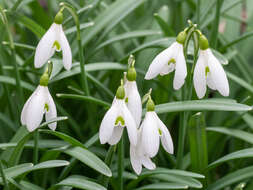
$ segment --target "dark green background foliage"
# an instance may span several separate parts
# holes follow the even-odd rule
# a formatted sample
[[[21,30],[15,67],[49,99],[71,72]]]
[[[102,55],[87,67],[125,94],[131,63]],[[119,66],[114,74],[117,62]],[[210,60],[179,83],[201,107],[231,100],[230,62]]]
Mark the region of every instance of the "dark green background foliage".
[[[24,190],[59,189],[119,189],[118,171],[117,146],[100,145],[97,135],[101,121],[113,98],[127,65],[127,59],[131,53],[136,57],[137,80],[139,91],[142,97],[152,87],[152,99],[156,102],[158,115],[171,132],[175,148],[175,155],[170,155],[160,148],[159,153],[153,160],[158,168],[152,171],[144,170],[140,176],[135,175],[129,160],[129,143],[125,134],[124,165],[123,179],[125,189],[203,189],[214,190],[223,189],[230,190],[253,190],[253,147],[253,118],[251,111],[253,87],[252,50],[253,0],[65,0],[77,10],[81,28],[82,47],[84,48],[84,59],[90,95],[84,93],[81,83],[79,51],[76,39],[77,33],[75,23],[68,11],[64,10],[64,20],[63,27],[71,47],[73,56],[73,68],[67,72],[62,66],[61,53],[57,53],[52,60],[54,67],[49,86],[50,91],[57,106],[58,116],[57,132],[50,131],[45,125],[36,133],[29,133],[20,123],[20,114],[24,103],[39,83],[39,79],[45,68],[35,69],[33,64],[35,49],[40,39],[53,21],[55,15],[59,10],[59,0],[0,0],[0,6],[7,10],[6,14],[9,24],[0,21],[0,140],[1,177],[0,181],[1,189],[20,189]],[[188,19],[197,24],[199,29],[207,36],[211,47],[220,53],[215,54],[220,61],[228,61],[229,65],[223,65],[228,77],[230,86],[230,94],[228,98],[221,97],[218,92],[209,90],[205,99],[212,98],[212,100],[198,100],[188,78],[182,90],[176,91],[172,88],[174,73],[148,81],[144,80],[145,72],[155,56],[173,42],[177,34],[188,26]],[[192,42],[188,49],[187,65],[189,78],[194,60]],[[11,48],[7,28],[9,28],[15,47]],[[182,98],[181,94],[188,94],[192,92],[192,99]],[[36,159],[36,146],[39,150],[38,165]],[[21,89],[16,85],[16,81],[21,82]],[[34,140],[37,134],[39,139],[38,144]]]

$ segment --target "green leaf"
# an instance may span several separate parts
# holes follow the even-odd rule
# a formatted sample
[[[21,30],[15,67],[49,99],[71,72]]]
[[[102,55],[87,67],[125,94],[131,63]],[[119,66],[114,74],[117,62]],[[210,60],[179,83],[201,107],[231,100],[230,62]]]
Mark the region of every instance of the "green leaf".
[[[69,165],[69,162],[64,160],[51,160],[43,162],[42,162],[34,166],[33,165],[32,171],[35,170],[45,169],[50,168],[60,167]]]
[[[167,36],[174,36],[175,34],[175,33],[168,24],[168,23],[164,21],[162,17],[161,17],[156,13],[155,12],[154,17],[162,30],[166,37]]]
[[[79,160],[90,167],[103,174],[109,177],[113,176],[112,175],[110,168],[99,158],[96,155],[89,151],[85,149],[79,147],[75,147],[62,151],[65,153]]]
[[[159,190],[163,189],[161,190],[174,189],[188,189],[188,186],[180,184],[174,183],[155,183],[157,184],[146,185],[136,189],[135,190]]]
[[[42,190],[44,189],[40,187],[27,181],[22,180],[22,181],[19,183],[27,189],[25,190]]]
[[[89,180],[89,178],[82,176],[76,175],[72,175],[74,176],[69,176],[69,177],[56,184],[55,186],[69,186],[75,188],[89,190],[106,190],[106,188],[97,183],[93,182],[94,181]]]
[[[223,163],[231,160],[245,158],[249,158],[253,157],[253,148],[249,148],[241,150],[225,155],[224,157],[223,157],[215,161],[208,165],[208,169],[211,169]]]
[[[8,76],[0,76],[0,82],[3,83],[10,84],[14,86],[16,85],[16,81],[15,79]],[[21,87],[30,91],[34,91],[35,90],[35,86],[32,85],[24,81],[21,81]]]
[[[88,23],[84,23],[80,24],[80,30],[81,30],[85,29],[94,25],[94,22],[86,22]],[[68,35],[73,33],[77,31],[76,26],[72,26],[74,27],[68,28],[68,29],[64,31],[65,35]]]
[[[44,130],[40,129],[39,132],[50,134],[55,136],[74,146],[79,146],[83,148],[86,148],[83,144],[74,138],[70,136],[63,133],[51,130]]]
[[[234,137],[238,138],[249,143],[253,144],[253,134],[240,130],[236,129],[232,129],[221,127],[208,127],[207,130],[209,131],[216,132],[228,135]]]
[[[207,111],[205,110],[212,111],[248,111],[252,110],[252,107],[234,102],[223,100],[225,99],[209,99],[207,100],[200,100],[182,101],[174,102],[156,105],[155,111],[159,114],[164,113],[170,112],[187,111]]]
[[[68,117],[64,116],[60,117],[58,117],[54,118],[42,123],[43,124],[40,124],[39,128],[46,126],[51,123],[58,122],[59,121],[63,121],[68,119]]]
[[[235,182],[240,182],[249,178],[252,178],[253,176],[253,166],[249,166],[251,167],[247,167],[228,174],[224,177],[218,180],[212,184],[208,186],[209,187],[205,190],[217,190],[222,189],[231,185],[232,184],[237,183]]]
[[[86,96],[73,94],[56,94],[57,97],[62,98],[74,99],[88,101],[86,102],[91,102],[96,104],[101,105],[105,107],[109,107],[112,105],[109,103],[104,101],[90,96]]]

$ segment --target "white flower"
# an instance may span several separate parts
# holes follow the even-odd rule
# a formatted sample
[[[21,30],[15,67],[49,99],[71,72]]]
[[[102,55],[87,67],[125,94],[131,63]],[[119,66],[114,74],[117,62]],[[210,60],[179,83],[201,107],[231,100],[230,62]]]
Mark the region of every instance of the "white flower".
[[[137,143],[137,129],[135,121],[133,117],[127,107],[125,103],[124,96],[123,99],[121,99],[115,98],[111,107],[106,113],[104,117],[100,126],[99,132],[99,136],[101,144],[105,144],[107,142],[111,145],[113,145],[119,142],[120,138],[121,138],[124,127],[128,128],[127,129],[129,139],[131,144],[136,145]]]
[[[138,141],[136,146],[130,145],[130,158],[131,164],[134,170],[138,175],[140,174],[142,169],[142,165],[148,169],[152,170],[156,168],[156,166],[152,161],[148,155],[144,153],[143,148],[141,142],[142,142],[141,137],[142,129],[142,125],[138,131]]]
[[[129,110],[134,118],[136,123],[137,128],[138,127],[141,121],[142,111],[142,105],[140,95],[137,88],[136,81],[129,81],[127,79],[124,86],[126,94],[126,98],[125,100],[127,104],[127,106]]]
[[[214,90],[218,90],[220,94],[224,96],[228,96],[229,94],[229,86],[225,71],[224,70],[220,63],[217,59],[213,54],[209,48],[205,50],[200,50],[199,57],[195,66],[193,79],[194,85],[198,98],[203,98],[206,92],[206,85],[210,88]]]
[[[153,157],[157,154],[159,149],[160,139],[161,137],[161,141],[164,148],[168,153],[173,154],[174,148],[173,149],[173,144],[171,136],[167,128],[161,120],[160,120],[155,111],[147,111],[144,120],[142,124],[142,134],[141,139],[144,152],[150,157],[152,158]]]
[[[46,117],[46,121],[57,117],[56,107],[54,102],[52,96],[51,96],[47,86],[41,86],[40,84],[29,98],[25,104],[22,110],[21,117],[21,121],[22,125],[26,125],[26,126],[29,132],[33,131],[37,128],[38,128],[43,118],[44,112]],[[57,123],[55,122],[48,125],[50,129],[55,130],[56,128]]]
[[[43,66],[54,54],[55,50],[59,52],[60,51],[62,50],[63,62],[63,64],[66,70],[70,70],[70,69],[72,65],[72,55],[70,47],[67,39],[63,31],[62,26],[63,25],[59,24],[53,23],[45,34],[40,41],[37,47],[36,48],[34,62],[36,68],[39,68]]]
[[[175,74],[173,82],[173,88],[177,90],[181,88],[184,83],[187,73],[186,63],[183,51],[183,46],[181,43],[175,42],[169,47],[156,56],[149,67],[149,68],[145,76],[145,79],[149,80],[155,78],[158,74],[163,75],[165,75],[175,70]]]

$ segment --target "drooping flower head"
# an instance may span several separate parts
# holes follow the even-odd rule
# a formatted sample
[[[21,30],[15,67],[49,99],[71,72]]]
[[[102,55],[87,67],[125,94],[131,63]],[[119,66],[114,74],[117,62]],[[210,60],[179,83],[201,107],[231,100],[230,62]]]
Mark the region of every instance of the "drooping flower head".
[[[164,148],[168,153],[173,154],[174,148],[173,149],[173,144],[171,136],[166,126],[165,125],[159,118],[155,111],[155,105],[150,96],[149,99],[147,103],[147,111],[144,119],[141,126],[142,130],[141,141],[144,153],[149,157],[153,157],[157,154],[159,149],[160,139],[162,144]]]
[[[64,66],[66,70],[70,70],[72,65],[72,55],[70,47],[67,39],[65,35],[62,27],[63,17],[62,11],[59,11],[55,18],[54,22],[47,31],[42,38],[36,48],[34,62],[36,68],[40,68],[41,67],[54,55],[55,51],[62,51],[63,63]]]
[[[127,107],[125,101],[125,90],[123,86],[123,81],[120,87],[119,85],[119,87],[116,93],[116,96],[113,102],[111,107],[106,113],[101,123],[99,131],[99,137],[101,144],[109,143],[111,145],[117,144],[121,138],[124,127],[128,128],[127,129],[129,139],[131,144],[135,145],[136,147],[137,141],[137,130],[136,123],[131,113]]]
[[[187,75],[187,70],[186,63],[183,51],[183,45],[185,41],[187,34],[186,36],[186,31],[183,31],[178,34],[176,41],[171,46],[160,53],[156,56],[149,67],[149,68],[145,76],[145,79],[149,80],[155,78],[158,74],[162,75],[162,76],[170,73],[175,70],[175,74],[173,82],[173,86],[175,90],[179,89],[183,86],[185,79]]]
[[[126,80],[124,86],[126,94],[125,101],[129,110],[134,118],[136,123],[137,129],[139,126],[141,121],[142,111],[142,106],[140,94],[139,94],[136,82],[136,71],[134,67],[134,63],[135,61],[132,55],[131,55],[129,59],[129,68],[126,75]]]
[[[48,73],[44,73],[40,80],[40,84],[26,102],[22,110],[21,115],[21,121],[22,125],[26,125],[26,126],[29,132],[33,131],[38,128],[43,118],[43,117],[45,113],[45,117],[46,121],[48,121],[52,119],[57,117],[57,113],[55,104],[53,99],[48,89],[48,82],[49,78]],[[48,124],[49,128],[53,130],[57,129],[56,128],[57,123],[53,121],[53,123]]]
[[[195,66],[193,80],[196,93],[198,97],[198,98],[202,98],[205,96],[206,90],[206,86],[207,86],[213,90],[218,90],[220,94],[224,96],[228,96],[229,94],[229,86],[226,74],[221,64],[218,60],[213,54],[210,48],[209,49],[208,41],[204,35],[200,34],[199,42],[200,48],[199,57]]]

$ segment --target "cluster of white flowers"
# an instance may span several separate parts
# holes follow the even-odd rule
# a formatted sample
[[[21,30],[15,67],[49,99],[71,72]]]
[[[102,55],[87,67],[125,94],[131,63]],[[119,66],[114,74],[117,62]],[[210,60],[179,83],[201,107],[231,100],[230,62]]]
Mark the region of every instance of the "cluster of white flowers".
[[[55,104],[53,99],[48,89],[48,82],[50,77],[47,70],[42,76],[40,80],[40,84],[29,98],[25,104],[22,110],[21,117],[21,121],[22,125],[26,125],[27,129],[31,132],[38,128],[43,118],[44,113],[46,121],[48,121],[57,117],[57,113]],[[66,37],[63,31],[62,26],[63,16],[61,10],[56,16],[54,22],[42,38],[39,43],[36,49],[35,53],[34,64],[36,68],[42,67],[53,55],[55,51],[61,51],[62,49],[63,64],[66,70],[70,70],[72,63],[72,55],[70,47]],[[50,129],[55,130],[57,123],[53,122],[48,125]]]
[[[118,143],[122,135],[123,129],[125,126],[127,130],[130,143],[130,160],[133,168],[136,173],[140,174],[142,169],[142,165],[148,169],[155,169],[156,165],[151,160],[158,152],[160,141],[161,136],[161,141],[164,148],[168,153],[173,154],[173,143],[169,132],[167,128],[157,115],[155,111],[155,106],[150,96],[147,105],[147,111],[144,119],[141,124],[142,110],[142,104],[140,95],[137,88],[136,81],[136,72],[132,64],[127,73],[125,84],[121,84],[116,93],[116,96],[114,100],[110,109],[106,113],[104,117],[100,126],[99,135],[100,140],[101,144],[108,143],[111,145]]]
[[[208,41],[204,35],[200,33],[199,40],[199,44],[200,50],[198,59],[194,70],[193,81],[196,93],[199,98],[204,98],[206,91],[206,85],[213,90],[218,90],[222,96],[229,96],[229,86],[226,74],[217,58],[213,54],[210,48],[209,49]],[[175,70],[175,74],[173,82],[173,86],[175,90],[180,89],[183,85],[185,81],[187,75],[187,71],[186,62],[183,50],[183,46],[186,38],[186,31],[182,31],[178,36],[176,41],[170,47],[166,49],[156,56],[149,67],[145,77],[147,80],[155,78],[158,74],[162,75],[166,75]]]

